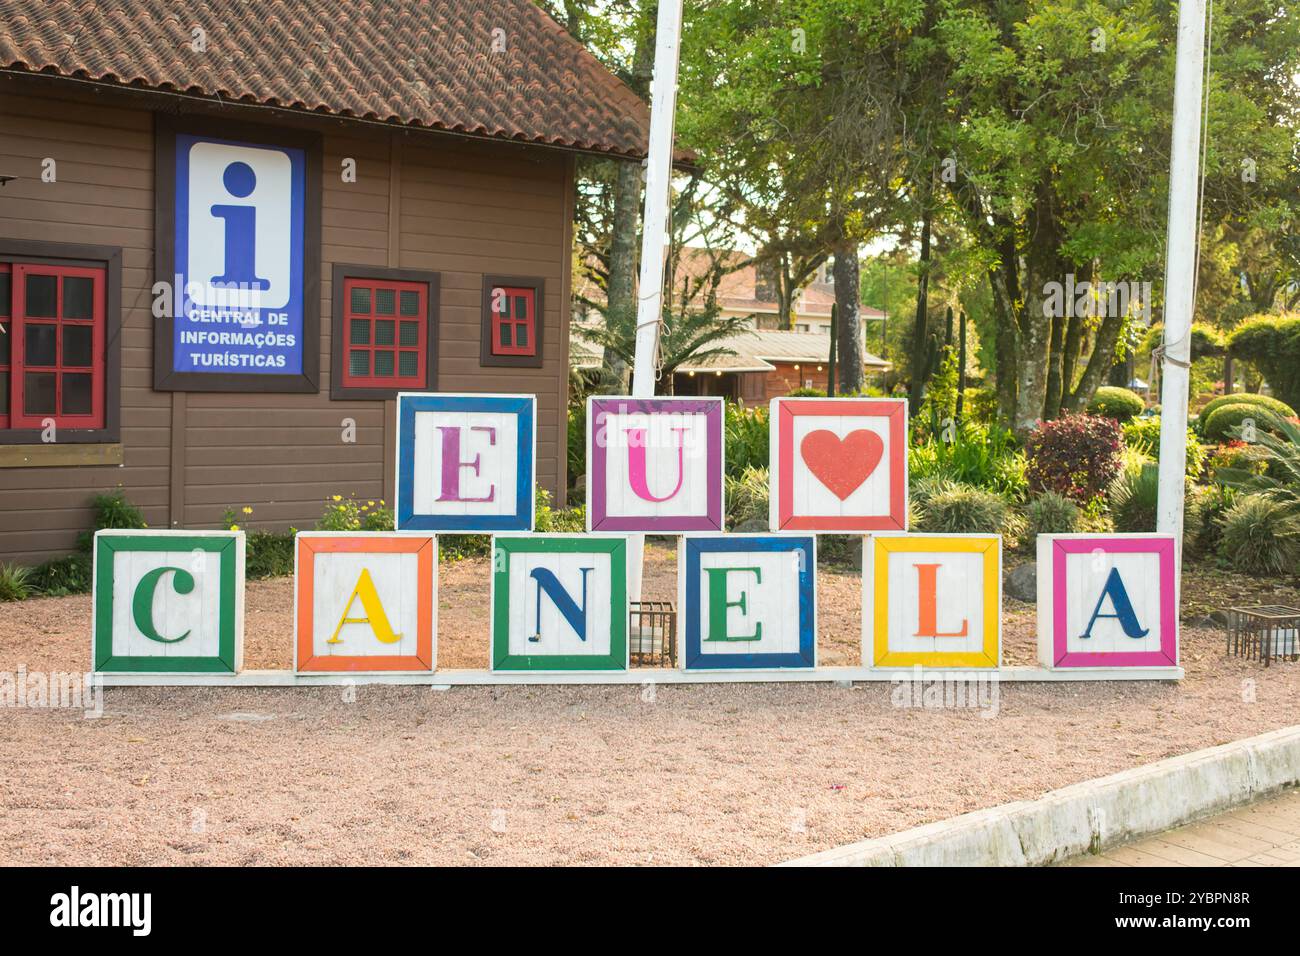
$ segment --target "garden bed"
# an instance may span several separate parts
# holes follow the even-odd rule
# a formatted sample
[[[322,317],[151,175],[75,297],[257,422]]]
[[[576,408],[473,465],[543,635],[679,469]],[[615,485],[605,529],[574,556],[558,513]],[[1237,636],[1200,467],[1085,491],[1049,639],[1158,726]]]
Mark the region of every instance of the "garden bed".
[[[0,735],[0,863],[130,864],[583,863],[770,863],[1003,802],[1034,797],[1073,782],[1298,722],[1300,664],[1271,667],[1225,658],[1220,630],[1187,626],[1183,633],[1184,682],[1003,685],[996,717],[971,709],[922,710],[894,707],[891,685],[740,685],[633,687],[477,687],[438,692],[418,687],[268,689],[124,688],[107,689],[104,718],[89,721],[70,710],[6,710]],[[88,660],[90,599],[79,596],[0,605],[0,672],[81,669]],[[487,656],[487,567],[470,559],[441,567],[439,663],[449,667],[483,667]],[[246,667],[289,667],[290,578],[248,585]],[[850,664],[858,661],[860,602],[858,575],[824,570],[818,575],[820,650],[823,664]],[[1300,601],[1297,585],[1205,574],[1193,566],[1184,579],[1185,594],[1230,586],[1234,601]],[[1033,663],[1034,611],[1009,598],[1004,613],[1007,664]],[[646,597],[673,597],[675,562],[671,551],[652,546],[647,551]]]

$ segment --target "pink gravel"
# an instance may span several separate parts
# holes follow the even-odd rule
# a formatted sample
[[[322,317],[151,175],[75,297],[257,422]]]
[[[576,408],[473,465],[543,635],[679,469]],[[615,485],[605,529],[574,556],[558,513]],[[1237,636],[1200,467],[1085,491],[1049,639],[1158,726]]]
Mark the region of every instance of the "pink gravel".
[[[105,716],[89,721],[73,710],[9,708],[0,714],[0,864],[766,864],[1012,800],[1033,798],[1066,784],[1296,723],[1300,665],[1284,663],[1269,668],[1225,657],[1218,631],[1190,627],[1183,633],[1183,683],[1003,684],[996,716],[973,709],[905,709],[891,705],[891,685],[722,685],[639,687],[478,687],[441,692],[412,687],[281,689],[119,688],[105,690]],[[75,597],[0,605],[0,672],[85,669],[89,653],[89,598]],[[487,663],[487,569],[477,561],[442,568],[439,662],[465,668]],[[289,666],[289,580],[249,584],[246,667]],[[860,612],[857,575],[819,574],[822,661],[856,663]],[[1008,598],[1005,631],[1009,664],[1033,660],[1033,609]],[[668,597],[675,569],[670,552],[651,548],[646,595]]]

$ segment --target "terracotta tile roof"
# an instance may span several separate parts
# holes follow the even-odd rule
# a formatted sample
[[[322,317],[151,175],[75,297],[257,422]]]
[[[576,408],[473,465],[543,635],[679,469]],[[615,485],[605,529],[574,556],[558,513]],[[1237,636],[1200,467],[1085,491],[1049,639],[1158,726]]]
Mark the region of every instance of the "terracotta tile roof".
[[[158,90],[634,157],[645,156],[649,124],[648,107],[530,0],[193,0],[0,0],[0,70],[34,72]],[[192,50],[194,29],[205,31],[206,53]]]

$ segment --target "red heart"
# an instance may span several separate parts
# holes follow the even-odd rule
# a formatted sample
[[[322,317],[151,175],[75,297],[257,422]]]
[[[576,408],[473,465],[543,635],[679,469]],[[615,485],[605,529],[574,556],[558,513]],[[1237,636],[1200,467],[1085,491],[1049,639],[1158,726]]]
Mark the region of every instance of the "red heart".
[[[800,448],[801,455],[814,476],[842,501],[847,499],[873,472],[881,460],[884,448],[883,441],[875,432],[864,429],[852,431],[842,439],[829,430],[812,431],[803,438]]]

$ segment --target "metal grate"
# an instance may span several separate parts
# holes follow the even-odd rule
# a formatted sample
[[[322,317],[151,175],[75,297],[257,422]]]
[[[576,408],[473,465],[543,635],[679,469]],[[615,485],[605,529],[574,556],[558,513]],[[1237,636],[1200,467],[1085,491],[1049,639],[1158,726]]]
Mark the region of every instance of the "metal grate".
[[[1300,660],[1300,609],[1281,605],[1261,605],[1228,608],[1227,653],[1253,660],[1262,660],[1265,666],[1278,659]]]
[[[666,601],[642,601],[630,603],[628,635],[631,665],[635,666],[652,667],[676,667],[676,609],[674,603]]]

